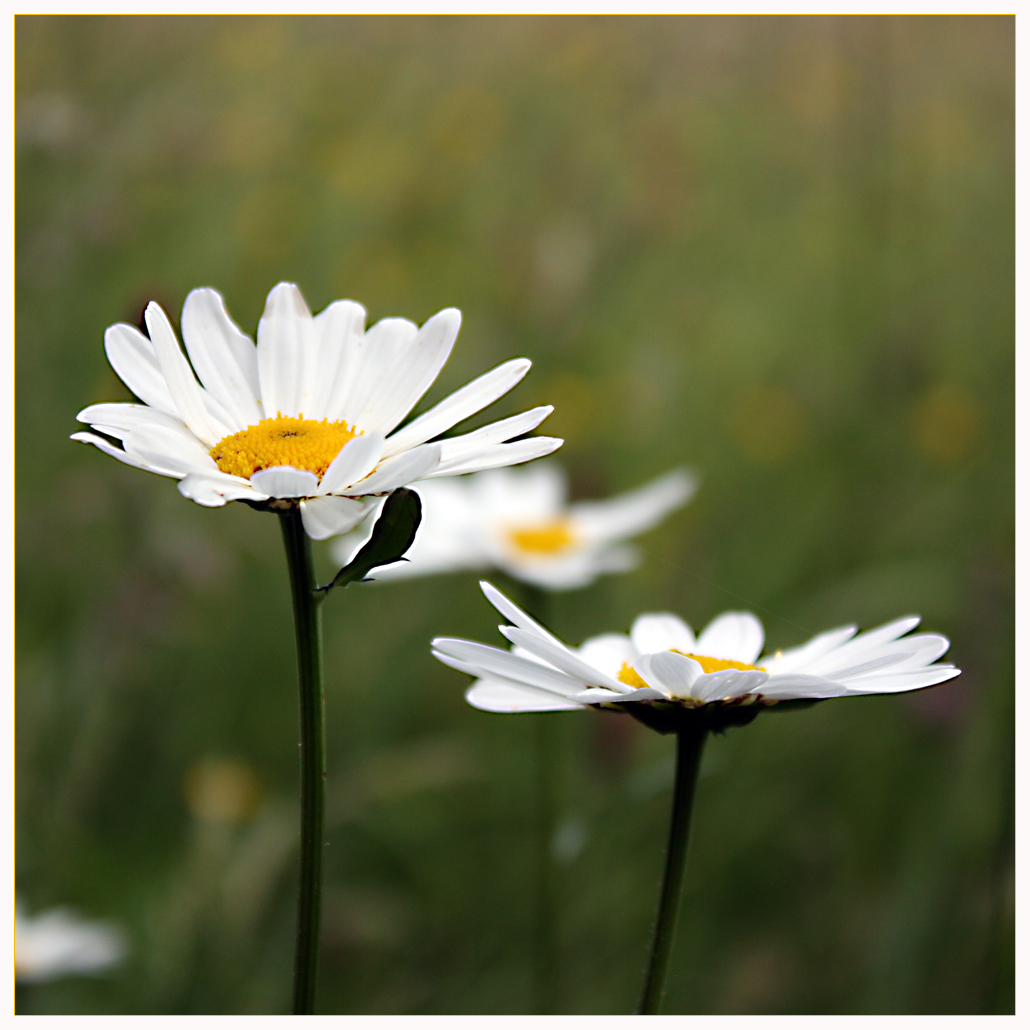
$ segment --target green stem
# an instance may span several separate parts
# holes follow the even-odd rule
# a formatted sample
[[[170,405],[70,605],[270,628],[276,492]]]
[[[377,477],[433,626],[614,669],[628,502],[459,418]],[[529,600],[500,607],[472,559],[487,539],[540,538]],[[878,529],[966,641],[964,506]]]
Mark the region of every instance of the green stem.
[[[661,1003],[676,924],[683,882],[693,800],[707,729],[689,724],[677,732],[677,759],[672,813],[664,873],[649,961],[642,992],[635,1014],[656,1014]]]
[[[320,605],[316,587],[310,538],[305,533],[299,508],[279,513],[290,577],[298,660],[301,740],[301,843],[297,930],[294,967],[293,1014],[312,1014],[314,1010],[318,958],[325,799],[325,744]]]

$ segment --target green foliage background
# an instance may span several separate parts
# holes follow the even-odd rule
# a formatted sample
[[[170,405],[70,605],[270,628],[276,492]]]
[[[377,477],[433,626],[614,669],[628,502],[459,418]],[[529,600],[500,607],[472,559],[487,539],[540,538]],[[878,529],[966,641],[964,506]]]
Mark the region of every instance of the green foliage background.
[[[212,284],[249,331],[276,281],[297,281],[315,311],[339,296],[361,300],[373,318],[460,306],[466,319],[455,353],[422,407],[503,359],[527,354],[536,365],[525,382],[477,422],[549,401],[576,496],[604,496],[685,462],[705,477],[695,501],[647,537],[640,570],[555,599],[549,621],[567,641],[626,627],[640,610],[674,610],[697,627],[727,607],[757,610],[774,648],[851,620],[868,626],[914,610],[952,639],[959,680],[915,695],[843,700],[759,720],[710,743],[702,770],[684,910],[665,1012],[696,1013],[1013,1012],[1013,17],[797,18],[211,18],[23,17],[17,18],[17,701],[18,891],[31,912],[63,903],[128,927],[132,959],[115,975],[31,987],[20,1004],[32,1012],[282,1012],[288,1007],[296,856],[296,698],[288,591],[276,520],[237,504],[211,512],[183,500],[173,485],[67,441],[81,406],[129,396],[104,361],[102,330],[158,299],[175,319],[189,288]],[[464,678],[430,659],[427,640],[438,633],[501,642],[473,576],[458,575],[337,593],[326,604],[329,777],[328,873],[320,1012],[513,1013],[531,1010],[532,718],[489,716],[464,705]],[[667,821],[673,743],[622,717],[556,715],[566,754],[558,778],[562,1008],[568,1013],[630,1012],[642,973]]]

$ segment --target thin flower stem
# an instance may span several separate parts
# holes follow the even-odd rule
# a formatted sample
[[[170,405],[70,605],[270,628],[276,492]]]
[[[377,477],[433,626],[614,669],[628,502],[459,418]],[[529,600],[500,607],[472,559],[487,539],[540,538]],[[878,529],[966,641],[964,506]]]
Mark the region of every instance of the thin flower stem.
[[[636,1014],[657,1014],[663,996],[666,975],[673,942],[683,882],[693,800],[707,728],[689,725],[677,731],[677,756],[673,804],[665,866],[649,962]]]
[[[316,594],[311,542],[304,530],[299,509],[279,513],[290,577],[298,660],[301,740],[301,829],[300,874],[292,1014],[313,1014],[315,999],[319,941],[325,795],[325,743],[320,604],[320,595]]]

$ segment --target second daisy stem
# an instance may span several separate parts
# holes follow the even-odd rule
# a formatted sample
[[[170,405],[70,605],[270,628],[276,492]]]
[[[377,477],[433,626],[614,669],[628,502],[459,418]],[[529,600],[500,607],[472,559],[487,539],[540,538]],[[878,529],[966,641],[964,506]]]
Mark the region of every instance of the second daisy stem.
[[[683,883],[693,801],[707,729],[700,726],[688,726],[677,731],[677,753],[673,805],[665,865],[651,951],[641,996],[635,1014],[657,1014],[663,995],[667,970],[673,942]]]
[[[319,945],[326,772],[320,598],[316,591],[311,542],[304,529],[300,510],[279,513],[290,577],[298,660],[301,740],[301,828],[300,875],[292,1014],[312,1014],[314,1010]]]

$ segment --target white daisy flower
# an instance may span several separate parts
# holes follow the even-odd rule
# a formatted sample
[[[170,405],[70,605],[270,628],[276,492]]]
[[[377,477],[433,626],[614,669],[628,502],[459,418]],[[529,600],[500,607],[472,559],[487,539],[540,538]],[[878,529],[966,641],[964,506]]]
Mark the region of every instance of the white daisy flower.
[[[66,908],[51,909],[33,917],[26,916],[16,901],[15,916],[15,977],[18,982],[42,982],[70,975],[89,975],[103,972],[119,964],[127,953],[125,936],[119,928],[109,923],[83,920]]]
[[[254,343],[231,319],[218,292],[204,287],[188,294],[182,312],[183,353],[166,313],[154,302],[144,312],[149,337],[125,323],[107,329],[104,346],[113,369],[142,403],[92,404],[76,416],[97,431],[74,433],[72,439],[90,443],[128,465],[178,479],[182,495],[212,508],[236,499],[278,510],[299,504],[308,536],[321,540],[354,528],[391,490],[429,477],[457,475],[527,461],[554,451],[563,441],[547,437],[513,440],[535,428],[553,409],[542,406],[460,436],[430,441],[508,392],[531,367],[528,359],[510,360],[463,387],[399,430],[400,424],[433,383],[449,355],[460,327],[460,311],[445,308],[419,327],[403,318],[384,318],[365,331],[365,310],[352,300],[335,301],[313,318],[297,286],[281,282],[269,293]]]
[[[705,709],[713,724],[749,721],[761,707],[789,700],[816,700],[834,697],[907,691],[938,684],[960,674],[952,664],[935,664],[951,645],[946,637],[932,633],[904,636],[919,624],[919,616],[905,617],[859,634],[853,625],[821,633],[799,647],[761,657],[765,634],[760,619],[748,612],[727,612],[714,619],[697,637],[688,624],[674,614],[644,614],[636,619],[629,635],[607,634],[589,639],[578,650],[567,647],[487,582],[480,585],[490,602],[513,624],[498,627],[513,646],[507,651],[459,638],[433,639],[433,654],[447,665],[478,678],[465,695],[473,706],[491,712],[574,710],[593,705],[620,706],[655,728],[675,728],[675,718],[684,710]]]
[[[640,561],[637,549],[619,543],[657,525],[668,513],[686,503],[696,490],[696,478],[684,470],[673,471],[637,489],[603,501],[568,504],[566,474],[556,462],[542,462],[524,469],[496,469],[457,479],[427,481],[416,488],[422,502],[422,518],[413,545],[405,554],[406,560],[376,569],[374,579],[394,579],[464,570],[500,569],[512,577],[553,591],[586,587],[602,574],[629,570]],[[333,544],[333,557],[344,565],[370,534],[371,519]]]

